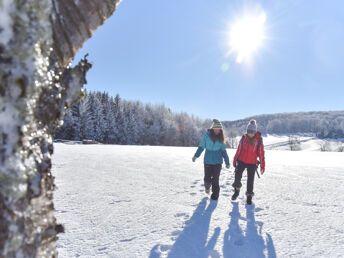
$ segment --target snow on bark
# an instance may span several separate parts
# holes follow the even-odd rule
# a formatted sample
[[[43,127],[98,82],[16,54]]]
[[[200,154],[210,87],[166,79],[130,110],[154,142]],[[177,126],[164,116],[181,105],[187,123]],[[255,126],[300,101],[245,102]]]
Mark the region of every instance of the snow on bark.
[[[54,7],[58,4],[63,4],[67,7],[74,6],[71,0],[65,1],[35,0],[19,1],[0,0],[0,7],[0,257],[57,257],[56,247],[57,233],[63,231],[63,227],[55,223],[53,202],[54,178],[51,174],[51,156],[53,152],[52,138],[56,129],[60,124],[68,108],[82,96],[82,86],[86,83],[85,74],[91,66],[85,58],[74,68],[67,67],[67,62],[71,61],[76,51],[92,34],[80,35],[76,44],[70,34],[75,31],[67,31],[68,25],[68,19],[64,16],[71,13],[58,13]],[[62,39],[58,38],[55,30],[54,15],[59,17],[59,21],[66,21],[63,27],[58,28],[66,36]],[[98,9],[105,3],[110,6],[116,6],[118,1],[102,0],[88,10],[98,13]],[[63,40],[68,41],[73,47],[73,52],[65,52],[62,44]],[[103,21],[96,23],[91,18],[81,23],[86,24],[93,22],[99,26]],[[90,1],[79,1],[80,7]],[[104,19],[110,16],[113,12],[108,11]],[[73,28],[78,30],[78,21],[76,21]]]
[[[0,7],[0,44],[7,44],[13,35],[12,26],[12,20],[10,16],[11,10],[13,8],[13,4],[11,0],[3,0],[2,3],[2,5]]]

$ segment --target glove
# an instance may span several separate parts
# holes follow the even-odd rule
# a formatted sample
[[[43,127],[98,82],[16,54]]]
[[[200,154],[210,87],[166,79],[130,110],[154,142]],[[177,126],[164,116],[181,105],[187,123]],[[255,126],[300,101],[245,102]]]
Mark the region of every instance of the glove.
[[[192,156],[192,161],[195,162],[197,158],[194,156],[193,158]]]
[[[233,165],[235,169],[237,165],[237,164],[236,160],[234,163],[233,161]]]
[[[261,167],[260,170],[261,174],[263,175],[265,171],[265,170],[266,169]]]
[[[230,164],[226,165],[226,168],[229,169],[230,168]]]

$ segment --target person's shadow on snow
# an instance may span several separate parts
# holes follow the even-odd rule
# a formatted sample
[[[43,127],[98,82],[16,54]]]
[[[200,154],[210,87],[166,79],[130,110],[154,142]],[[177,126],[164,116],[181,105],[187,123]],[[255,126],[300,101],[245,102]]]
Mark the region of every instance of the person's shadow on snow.
[[[217,205],[217,201],[211,201],[207,207],[207,198],[203,198],[201,202],[198,205],[191,218],[185,223],[186,225],[184,229],[180,234],[172,246],[164,246],[159,244],[153,247],[149,257],[152,258],[160,257],[161,251],[169,251],[168,257],[176,257],[180,258],[185,257],[199,257],[220,256],[217,252],[213,250],[216,244],[218,238],[220,234],[220,227],[216,228],[211,238],[207,243],[209,227],[211,218],[211,216]]]
[[[231,218],[228,230],[224,233],[223,255],[225,258],[238,257],[266,257],[275,258],[276,254],[273,242],[271,236],[267,233],[266,244],[262,235],[262,229],[263,223],[255,220],[255,205],[246,205],[246,218],[240,215],[238,203],[233,202],[233,211],[229,214]],[[244,231],[239,224],[239,220],[243,220],[246,221],[246,228]],[[266,253],[263,252],[266,250]]]

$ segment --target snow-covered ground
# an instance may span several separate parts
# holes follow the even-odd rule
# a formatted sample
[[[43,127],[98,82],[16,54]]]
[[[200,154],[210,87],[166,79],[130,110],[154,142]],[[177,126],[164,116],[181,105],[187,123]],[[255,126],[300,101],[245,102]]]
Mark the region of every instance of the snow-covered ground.
[[[301,134],[296,136],[300,143],[300,150],[305,151],[319,151],[324,144],[328,144],[325,151],[334,151],[334,152],[338,151],[341,146],[344,146],[344,139],[320,139],[311,134]],[[263,137],[264,144],[266,149],[273,150],[290,150],[289,135],[280,135],[268,134]],[[237,137],[239,142],[241,137]]]
[[[260,179],[256,178],[254,204],[250,206],[245,205],[244,188],[238,202],[231,202],[233,171],[222,170],[220,181],[221,189],[219,201],[210,201],[204,191],[202,183],[203,173],[202,158],[192,164],[191,160],[196,148],[135,146],[95,145],[71,145],[56,142],[53,160],[53,174],[56,178],[57,189],[54,194],[57,222],[64,224],[66,233],[59,235],[58,246],[60,257],[344,257],[344,153],[328,152],[297,152],[266,150],[267,171]],[[228,150],[232,162],[234,150]]]

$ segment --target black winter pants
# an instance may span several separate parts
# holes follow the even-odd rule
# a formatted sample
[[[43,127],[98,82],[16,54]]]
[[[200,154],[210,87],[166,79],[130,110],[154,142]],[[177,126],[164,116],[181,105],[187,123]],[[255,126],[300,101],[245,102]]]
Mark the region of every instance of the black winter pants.
[[[247,190],[246,194],[249,195],[254,195],[253,189],[254,187],[254,180],[256,168],[256,165],[254,164],[247,164],[240,161],[239,160],[235,170],[235,180],[232,186],[237,189],[240,189],[242,185],[241,183],[242,175],[245,169],[247,169]]]
[[[222,166],[222,164],[211,165],[205,164],[204,167],[204,184],[206,189],[209,189],[211,185],[212,187],[212,193],[211,198],[214,199],[218,199],[219,195],[220,188],[219,185],[219,178]]]

